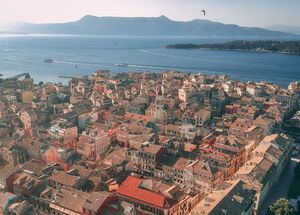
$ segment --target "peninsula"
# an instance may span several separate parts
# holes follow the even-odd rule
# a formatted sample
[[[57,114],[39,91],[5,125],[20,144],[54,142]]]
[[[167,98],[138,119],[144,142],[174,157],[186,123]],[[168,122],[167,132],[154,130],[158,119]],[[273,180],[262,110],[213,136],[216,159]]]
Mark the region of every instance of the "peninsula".
[[[195,44],[178,44],[168,45],[167,48],[172,49],[198,49],[221,50],[225,50],[248,51],[256,51],[263,52],[261,51],[270,52],[276,52],[281,53],[294,54],[299,55],[300,53],[300,41],[283,41],[285,42],[275,41],[271,40],[265,41],[260,40],[256,41],[234,40],[236,41],[225,42],[225,43],[203,44],[199,45]]]

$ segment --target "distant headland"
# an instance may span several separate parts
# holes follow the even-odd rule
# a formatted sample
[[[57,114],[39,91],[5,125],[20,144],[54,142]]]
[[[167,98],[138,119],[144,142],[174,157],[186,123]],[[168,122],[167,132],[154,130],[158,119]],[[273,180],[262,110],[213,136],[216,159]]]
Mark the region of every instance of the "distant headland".
[[[236,40],[234,41],[222,43],[206,44],[196,45],[198,44],[178,44],[168,45],[167,48],[172,49],[199,49],[220,50],[224,50],[245,51],[269,52],[273,52],[284,53],[289,54],[300,55],[300,40],[298,41],[282,41],[284,42],[270,40],[266,41],[261,40],[255,41]]]

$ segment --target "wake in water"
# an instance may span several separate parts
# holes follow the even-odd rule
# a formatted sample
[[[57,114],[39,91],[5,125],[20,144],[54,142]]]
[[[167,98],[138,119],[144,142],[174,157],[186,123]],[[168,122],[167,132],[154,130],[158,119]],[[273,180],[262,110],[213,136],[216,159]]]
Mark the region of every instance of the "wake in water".
[[[178,70],[193,71],[197,71],[199,70],[185,68],[175,67],[162,66],[150,65],[141,65],[129,64],[126,66],[133,68],[139,68],[148,69],[152,70],[150,69],[159,70]]]
[[[142,49],[140,51],[147,54],[158,56],[173,58],[178,58],[182,59],[185,58],[183,59],[197,60],[198,62],[199,58],[192,57],[182,56],[167,54],[156,52],[151,51]],[[197,51],[199,51],[198,49]]]
[[[13,51],[13,49],[5,49],[7,48],[1,49],[0,47],[0,53],[7,53]]]
[[[88,62],[72,61],[62,61],[54,60],[53,63],[62,64],[78,65],[92,65],[107,66],[112,66],[108,64],[103,64],[95,62]]]
[[[140,50],[142,52],[153,55],[167,57],[179,57],[179,56],[167,54],[160,53],[147,50],[142,50],[144,49]]]
[[[199,69],[184,67],[165,66],[161,65],[150,65],[136,64],[116,63],[106,63],[92,62],[72,61],[65,61],[53,60],[53,63],[62,64],[67,64],[76,66],[77,65],[94,65],[106,67],[124,67],[140,69],[146,69],[159,71],[170,70],[177,70],[189,72],[197,72],[201,71]],[[218,72],[208,71],[204,71],[203,72],[212,73],[216,73]],[[143,50],[143,51],[147,52],[147,50]]]

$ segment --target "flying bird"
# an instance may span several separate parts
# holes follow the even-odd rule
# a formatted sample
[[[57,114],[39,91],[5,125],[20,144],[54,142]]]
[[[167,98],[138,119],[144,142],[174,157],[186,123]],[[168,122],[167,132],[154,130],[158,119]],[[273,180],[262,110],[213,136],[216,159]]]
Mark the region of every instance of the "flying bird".
[[[201,12],[205,15],[204,16],[206,15],[206,11],[204,10],[199,11]]]

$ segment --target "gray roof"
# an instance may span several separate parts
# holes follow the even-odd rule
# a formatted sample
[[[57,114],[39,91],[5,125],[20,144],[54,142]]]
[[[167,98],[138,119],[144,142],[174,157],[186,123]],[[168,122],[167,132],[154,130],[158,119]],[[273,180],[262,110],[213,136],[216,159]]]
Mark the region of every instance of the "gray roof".
[[[229,192],[227,196],[223,198],[219,204],[210,212],[210,215],[221,215],[226,214],[235,215],[239,215],[248,210],[253,203],[253,200],[255,195],[255,191],[245,188],[245,184],[241,181],[239,181],[235,187]]]

